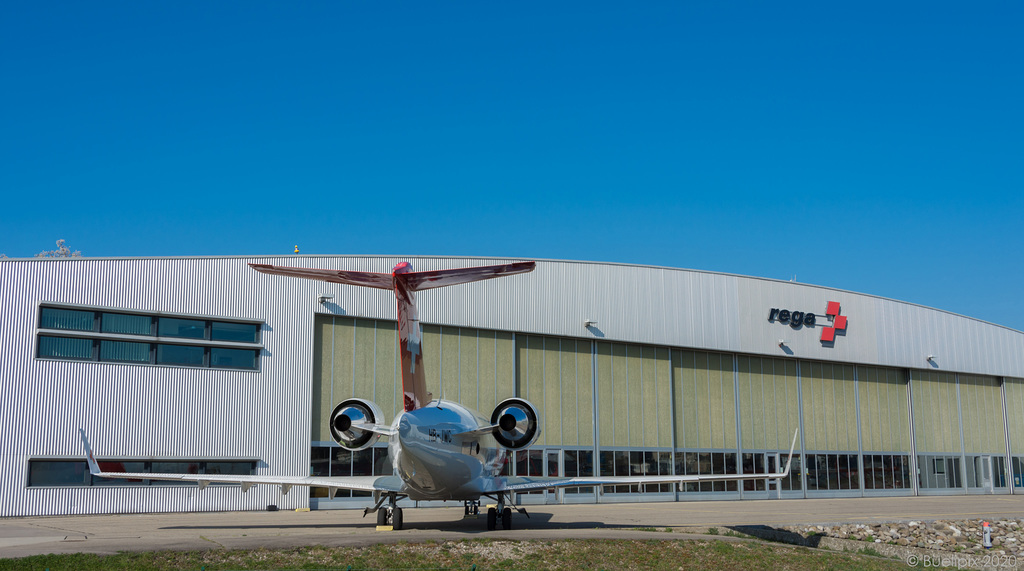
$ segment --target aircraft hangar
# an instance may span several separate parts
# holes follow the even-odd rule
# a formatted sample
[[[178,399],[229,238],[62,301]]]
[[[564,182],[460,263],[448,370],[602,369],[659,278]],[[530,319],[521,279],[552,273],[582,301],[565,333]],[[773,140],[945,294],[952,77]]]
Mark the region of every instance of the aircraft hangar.
[[[534,445],[513,455],[505,470],[516,475],[596,475],[756,473],[779,468],[799,427],[792,472],[786,480],[586,488],[522,494],[520,504],[1022,493],[1024,484],[1024,333],[949,312],[864,294],[777,280],[672,268],[571,261],[539,261],[533,273],[417,293],[423,334],[423,364],[432,396],[463,403],[486,417],[503,398],[520,396],[539,407],[542,433]],[[260,274],[247,263],[383,272],[406,260],[418,271],[505,263],[519,260],[462,257],[293,256],[236,257],[0,259],[0,430],[0,516],[137,512],[366,507],[369,499],[351,491],[329,497],[326,489],[189,485],[146,480],[105,480],[89,475],[79,429],[89,434],[97,460],[120,471],[276,475],[369,475],[390,473],[386,443],[354,453],[332,443],[325,419],[335,404],[351,396],[373,400],[391,422],[402,405],[394,297],[391,292]]]

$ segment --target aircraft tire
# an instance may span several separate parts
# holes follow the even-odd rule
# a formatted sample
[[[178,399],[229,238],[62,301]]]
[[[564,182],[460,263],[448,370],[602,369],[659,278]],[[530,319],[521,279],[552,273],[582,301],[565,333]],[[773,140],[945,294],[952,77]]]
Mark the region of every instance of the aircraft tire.
[[[393,529],[397,531],[403,529],[403,512],[402,508],[397,507],[393,509],[392,521]]]
[[[378,509],[376,513],[377,523],[378,526],[385,526],[387,523],[387,510],[383,508]]]
[[[487,509],[487,530],[492,531],[496,529],[497,511],[494,507]]]
[[[511,509],[507,507],[503,509],[501,520],[502,518],[502,526],[504,530],[511,530]]]

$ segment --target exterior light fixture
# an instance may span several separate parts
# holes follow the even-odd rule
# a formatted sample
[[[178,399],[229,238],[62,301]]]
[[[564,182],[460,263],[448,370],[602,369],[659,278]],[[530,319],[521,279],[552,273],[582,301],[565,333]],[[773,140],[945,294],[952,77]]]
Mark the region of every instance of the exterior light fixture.
[[[599,323],[595,320],[589,319],[585,319],[583,323],[584,327],[588,328],[593,326]]]
[[[926,359],[929,362],[934,362],[935,358],[935,356],[933,355],[928,355]]]
[[[784,346],[785,344],[785,340],[783,339],[778,339],[778,345],[780,348]]]
[[[333,300],[334,296],[326,295],[322,295],[320,296],[319,297],[319,303],[321,304],[325,304],[329,301]]]

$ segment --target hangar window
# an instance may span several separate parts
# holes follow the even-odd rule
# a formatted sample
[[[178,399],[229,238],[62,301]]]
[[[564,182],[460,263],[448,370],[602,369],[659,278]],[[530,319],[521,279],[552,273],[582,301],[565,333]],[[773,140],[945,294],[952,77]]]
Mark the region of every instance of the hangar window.
[[[860,489],[858,462],[857,454],[809,454],[804,465],[808,490],[845,490]]]
[[[152,335],[152,320],[151,316],[122,314],[105,312],[101,314],[101,331],[108,333],[115,333],[139,335]]]
[[[261,323],[188,316],[172,316],[44,305],[40,307],[37,356],[42,359],[75,360],[245,370],[258,370],[262,347],[260,340]]]
[[[918,455],[918,486],[923,489],[962,488],[963,484],[961,476],[961,458],[958,456]]]
[[[681,475],[709,475],[732,474],[737,473],[737,457],[736,453],[714,452],[677,452],[675,456],[676,474]],[[736,481],[716,481],[714,482],[689,482],[684,485],[682,491],[687,492],[732,492],[738,490],[738,485]]]
[[[566,450],[564,453],[564,477],[589,477],[594,476],[593,455],[593,451],[589,450]],[[593,493],[593,487],[580,487],[578,488],[565,488],[566,494],[584,494]]]
[[[94,330],[95,312],[51,307],[43,307],[41,311],[40,328],[50,329],[88,331]]]
[[[106,486],[190,485],[196,485],[189,482],[165,481],[142,479],[113,479],[94,477],[90,474],[86,462],[82,460],[46,459],[29,460],[28,487]],[[139,460],[97,459],[102,471],[137,473],[208,474],[255,475],[257,460]]]
[[[864,470],[864,479],[865,489],[871,490],[894,489],[906,489],[912,487],[911,475],[909,456],[905,455],[864,454],[863,458]]]
[[[89,360],[93,359],[93,342],[88,339],[53,337],[51,336],[40,336],[39,341],[39,356],[46,358],[84,360]]]
[[[1011,458],[1011,462],[1013,478],[1013,483],[1014,487],[1024,487],[1024,457],[1015,456]]]

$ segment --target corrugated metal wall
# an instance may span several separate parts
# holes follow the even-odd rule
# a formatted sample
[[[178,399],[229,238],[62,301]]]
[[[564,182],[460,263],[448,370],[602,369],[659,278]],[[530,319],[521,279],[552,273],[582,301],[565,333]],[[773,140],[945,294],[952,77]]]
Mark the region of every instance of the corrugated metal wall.
[[[400,260],[410,260],[417,271],[498,263],[513,260],[473,258],[283,256],[276,257],[26,260],[0,260],[0,429],[4,434],[0,465],[0,515],[232,509],[260,509],[271,502],[287,509],[307,505],[304,489],[282,497],[277,489],[255,487],[243,496],[236,488],[209,488],[203,492],[181,487],[115,488],[25,488],[28,458],[83,456],[76,429],[83,426],[91,434],[98,456],[261,458],[260,474],[304,474],[309,468],[314,313],[394,320],[394,298],[389,292],[263,275],[249,269],[245,262],[387,272]],[[1024,378],[1024,333],[957,315],[885,299],[800,284],[695,271],[584,262],[542,261],[534,273],[420,293],[420,317],[423,323],[582,339],[708,350],[778,358],[862,364]],[[35,360],[38,305],[45,302],[264,321],[261,369],[255,372]],[[819,342],[826,303],[837,300],[849,321],[847,330],[831,346]],[[771,307],[818,314],[817,326],[795,328],[767,319]],[[318,303],[321,294],[335,296],[328,304]],[[679,445],[685,445],[691,435],[683,429]]]

